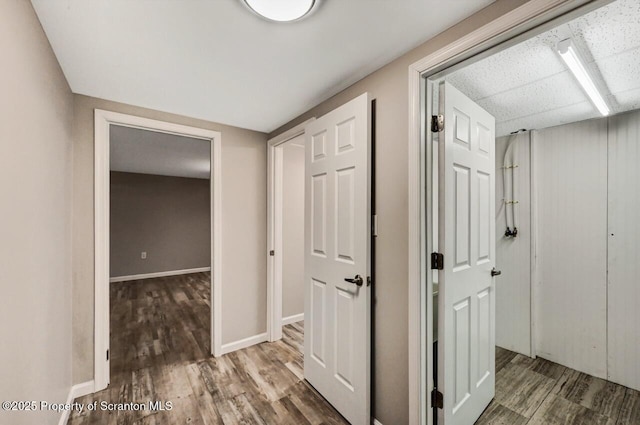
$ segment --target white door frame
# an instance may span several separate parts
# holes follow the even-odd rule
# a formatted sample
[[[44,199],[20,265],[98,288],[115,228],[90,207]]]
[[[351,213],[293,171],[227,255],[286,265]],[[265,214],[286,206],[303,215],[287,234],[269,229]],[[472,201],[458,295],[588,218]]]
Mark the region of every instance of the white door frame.
[[[408,292],[409,310],[409,419],[411,425],[432,424],[432,410],[430,394],[433,388],[432,351],[433,339],[432,300],[433,284],[428,262],[429,255],[432,251],[432,237],[427,237],[427,229],[432,229],[432,180],[431,169],[433,144],[431,138],[425,136],[429,133],[426,118],[432,116],[432,106],[429,101],[431,88],[426,84],[426,77],[472,57],[487,56],[504,47],[505,42],[515,44],[533,31],[541,32],[551,25],[550,21],[561,16],[573,15],[576,10],[589,3],[586,7],[594,8],[612,0],[583,0],[576,2],[569,0],[531,0],[526,3],[456,40],[412,64],[408,67],[409,133],[408,160],[409,244],[409,288]]]
[[[267,326],[268,340],[272,342],[282,338],[282,266],[283,262],[282,251],[282,181],[283,177],[282,162],[282,151],[277,147],[305,133],[306,125],[316,119],[312,118],[273,138],[268,141],[268,171],[267,186],[268,208],[267,263],[268,267],[267,274]],[[271,255],[272,250],[276,255]]]
[[[144,118],[136,116],[96,109],[94,117],[95,125],[94,180],[95,270],[94,368],[95,391],[100,391],[108,386],[110,373],[106,356],[109,345],[109,229],[110,179],[110,126],[116,125],[208,140],[211,144],[210,207],[211,235],[211,354],[217,357],[222,354],[222,338],[221,331],[222,309],[221,295],[222,291],[221,268],[222,252],[221,155],[221,132],[214,131]]]

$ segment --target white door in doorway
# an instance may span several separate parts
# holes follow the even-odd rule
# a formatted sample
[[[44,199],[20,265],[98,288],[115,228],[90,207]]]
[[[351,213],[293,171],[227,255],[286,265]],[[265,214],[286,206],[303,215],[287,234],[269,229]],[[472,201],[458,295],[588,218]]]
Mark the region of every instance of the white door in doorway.
[[[309,383],[353,425],[370,425],[370,292],[368,280],[370,270],[370,104],[366,93],[310,123],[305,130],[306,143],[305,170],[305,315],[304,374]]]
[[[438,389],[443,395],[444,407],[438,411],[441,422],[447,425],[469,425],[474,423],[495,395],[495,289],[492,271],[495,264],[495,165],[495,118],[448,83],[440,83],[440,112],[444,117],[444,131],[440,139],[439,166],[439,249],[444,256],[443,267],[439,275],[438,365]]]

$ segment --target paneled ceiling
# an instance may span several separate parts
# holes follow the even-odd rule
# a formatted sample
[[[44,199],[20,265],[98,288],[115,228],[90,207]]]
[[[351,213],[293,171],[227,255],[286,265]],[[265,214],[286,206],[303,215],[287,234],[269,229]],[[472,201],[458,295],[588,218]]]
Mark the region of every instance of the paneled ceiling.
[[[571,37],[587,63],[589,70],[597,85],[605,96],[613,114],[640,108],[640,0],[618,0],[601,8],[501,52],[447,75],[445,79],[474,100],[496,117],[496,135],[501,136],[520,129],[538,129],[583,120],[600,116],[579,85],[556,52],[557,42]]]
[[[210,142],[205,140],[146,130],[113,125],[110,130],[110,170],[115,171],[169,176],[210,179]]]
[[[249,11],[242,0],[31,0],[73,92],[266,132],[271,131],[411,49],[491,3],[493,0],[457,0],[448,2],[444,8],[439,0],[320,0],[318,10],[306,19],[288,24],[278,24],[264,20]]]

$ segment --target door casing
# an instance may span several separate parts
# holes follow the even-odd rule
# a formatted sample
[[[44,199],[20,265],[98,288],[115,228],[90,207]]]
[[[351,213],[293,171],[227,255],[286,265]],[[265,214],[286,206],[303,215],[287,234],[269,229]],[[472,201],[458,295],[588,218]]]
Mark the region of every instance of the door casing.
[[[95,230],[94,253],[94,373],[93,392],[102,390],[108,386],[110,377],[109,364],[106,353],[110,346],[109,279],[109,254],[110,156],[110,126],[116,125],[178,135],[206,140],[211,143],[210,207],[211,237],[211,354],[216,357],[222,355],[222,269],[222,205],[221,189],[222,165],[221,150],[222,136],[220,132],[166,122],[125,114],[96,109],[94,115],[95,132],[94,173],[94,222]]]
[[[433,290],[433,280],[429,268],[428,258],[433,248],[432,238],[427,236],[427,229],[432,229],[433,222],[432,187],[432,177],[429,164],[433,161],[433,149],[428,119],[433,114],[432,105],[433,87],[428,78],[435,78],[439,73],[449,72],[491,55],[613,1],[609,0],[530,0],[524,4],[448,44],[409,66],[408,77],[409,144],[408,149],[408,241],[408,268],[409,286],[408,295],[409,317],[408,323],[409,361],[409,424],[414,425],[432,424],[432,407],[430,394],[433,389],[433,369],[431,359],[431,348],[433,344],[432,296]]]
[[[312,118],[273,138],[268,141],[268,159],[267,198],[268,206],[267,211],[267,245],[266,249],[267,263],[267,326],[268,340],[272,342],[282,339],[282,271],[283,265],[282,230],[282,186],[277,182],[282,180],[282,161],[277,161],[279,150],[283,144],[305,133],[305,127],[316,118]],[[270,255],[273,250],[274,255]]]

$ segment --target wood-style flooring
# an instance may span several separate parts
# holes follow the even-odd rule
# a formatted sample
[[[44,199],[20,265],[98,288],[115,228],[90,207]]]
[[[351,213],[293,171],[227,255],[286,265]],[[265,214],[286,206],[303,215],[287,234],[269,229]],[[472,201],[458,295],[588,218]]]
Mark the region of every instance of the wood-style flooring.
[[[110,292],[111,312],[111,380],[108,389],[74,400],[85,405],[95,401],[111,403],[147,403],[151,401],[172,402],[171,411],[146,410],[140,411],[94,411],[72,412],[68,425],[103,424],[107,425],[214,424],[327,424],[343,424],[347,423],[303,378],[303,323],[288,325],[283,329],[283,340],[273,343],[263,343],[216,358],[210,357],[210,273],[186,275],[126,282],[112,283]]]
[[[534,359],[496,347],[496,394],[494,400],[476,423],[478,425],[490,424],[497,425],[640,425],[640,393],[613,383],[578,372],[574,370],[540,358]]]
[[[303,378],[303,323],[284,326],[282,340],[274,343],[263,343],[216,358],[210,357],[210,275],[205,273],[194,274],[111,284],[111,383],[108,389],[75,400],[86,405],[93,402],[121,403],[159,401],[173,403],[170,411],[145,410],[141,411],[93,411],[73,412],[68,423],[72,425],[103,424],[107,425],[216,424],[341,424],[348,424]],[[479,425],[640,425],[640,393],[539,358],[535,360],[497,347],[496,352],[496,397],[478,421]]]

